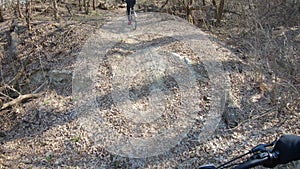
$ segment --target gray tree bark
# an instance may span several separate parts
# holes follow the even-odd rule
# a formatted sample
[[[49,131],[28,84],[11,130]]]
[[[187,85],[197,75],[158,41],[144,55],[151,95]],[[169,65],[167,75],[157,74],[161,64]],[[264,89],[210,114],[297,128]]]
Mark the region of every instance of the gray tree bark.
[[[0,22],[4,22],[3,12],[3,8],[1,6],[0,8]]]
[[[17,0],[17,5],[18,17],[23,18],[24,17],[22,13],[21,7],[20,0]]]
[[[31,31],[32,27],[31,26],[31,0],[26,0],[26,6],[25,4],[26,8],[26,21],[28,30]]]

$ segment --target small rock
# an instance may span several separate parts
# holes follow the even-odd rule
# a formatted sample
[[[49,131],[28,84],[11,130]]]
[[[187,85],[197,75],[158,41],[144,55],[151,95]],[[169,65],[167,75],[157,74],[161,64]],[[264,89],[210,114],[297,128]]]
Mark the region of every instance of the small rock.
[[[239,108],[233,107],[226,107],[226,109],[223,115],[223,118],[225,122],[226,123],[228,128],[233,128],[237,126],[239,124],[240,120],[240,112]]]
[[[295,37],[294,41],[300,43],[300,34],[299,34]]]
[[[62,164],[64,160],[62,158],[58,158],[60,159],[55,160],[54,164],[57,165],[61,165]]]
[[[25,164],[31,164],[32,162],[32,160],[30,159],[24,159],[21,161]]]
[[[0,131],[0,137],[5,137],[6,135],[4,132]]]
[[[51,83],[58,84],[63,84],[67,82],[71,82],[72,80],[72,71],[64,70],[53,70],[49,72],[49,78]]]

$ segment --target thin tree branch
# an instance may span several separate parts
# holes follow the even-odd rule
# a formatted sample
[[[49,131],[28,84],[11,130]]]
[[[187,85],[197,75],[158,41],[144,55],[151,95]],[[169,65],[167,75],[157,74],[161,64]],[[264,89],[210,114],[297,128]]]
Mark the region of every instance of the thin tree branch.
[[[9,102],[3,104],[1,108],[0,109],[1,110],[3,110],[9,108],[13,106],[21,103],[27,100],[34,98],[36,98],[42,95],[43,94],[28,94],[24,95],[21,95],[19,96],[15,99]]]

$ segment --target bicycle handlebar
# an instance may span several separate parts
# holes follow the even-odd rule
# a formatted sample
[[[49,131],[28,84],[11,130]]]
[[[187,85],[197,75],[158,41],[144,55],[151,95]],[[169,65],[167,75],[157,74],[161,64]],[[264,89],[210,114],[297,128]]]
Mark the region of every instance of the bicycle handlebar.
[[[272,162],[272,161],[277,159],[279,155],[279,151],[278,153],[277,151],[272,153],[268,152],[265,152],[253,155],[253,156],[249,158],[251,159],[241,164],[234,168],[235,169],[246,169],[254,167],[260,165],[262,165],[267,162]]]
[[[255,147],[249,151],[249,152],[231,160],[228,162],[216,167],[213,165],[208,165],[200,166],[199,169],[222,169],[231,167],[235,166],[234,169],[246,169],[261,165],[268,163],[272,163],[278,159],[279,153],[278,151],[273,152],[269,152],[271,151],[265,148],[271,146],[272,146],[276,143],[274,142],[273,142],[269,144],[262,144]],[[250,154],[255,154],[250,157],[249,157],[247,161],[241,163],[229,164],[236,160]]]

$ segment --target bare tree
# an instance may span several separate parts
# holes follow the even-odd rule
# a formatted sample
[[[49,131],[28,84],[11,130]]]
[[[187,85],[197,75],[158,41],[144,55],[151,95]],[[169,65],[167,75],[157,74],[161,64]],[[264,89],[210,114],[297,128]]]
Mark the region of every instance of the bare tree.
[[[3,9],[1,5],[0,7],[0,22],[4,22],[3,11]]]
[[[96,0],[93,0],[93,10],[96,10]]]
[[[88,14],[89,12],[89,10],[90,0],[83,0],[85,13]]]
[[[215,7],[215,18],[218,25],[219,23],[220,25],[223,14],[224,10],[225,0],[220,0],[219,5],[216,4],[218,3],[214,0],[212,0],[212,3]]]
[[[160,10],[161,10],[168,4],[169,0],[166,0],[164,4],[161,6]]]
[[[193,6],[194,4],[194,0],[188,0],[188,2],[186,4],[186,16],[187,20],[191,23],[194,23],[194,14],[193,10],[194,10]]]
[[[86,1],[88,0],[83,0],[83,4],[84,12],[86,9]]]
[[[31,26],[31,22],[30,24],[31,20],[31,0],[26,0],[26,5],[25,3],[26,9],[26,21],[28,30],[31,31],[32,27]]]
[[[24,17],[22,13],[20,0],[17,0],[17,7],[18,17],[23,18]]]
[[[56,0],[52,0],[53,2],[54,16],[55,20],[58,20],[58,12],[57,1]]]
[[[218,14],[216,20],[217,18],[217,23],[220,23],[223,15],[224,11],[225,0],[220,0],[220,1],[218,9]]]
[[[79,10],[80,12],[82,10],[81,1],[82,0],[78,0]]]

